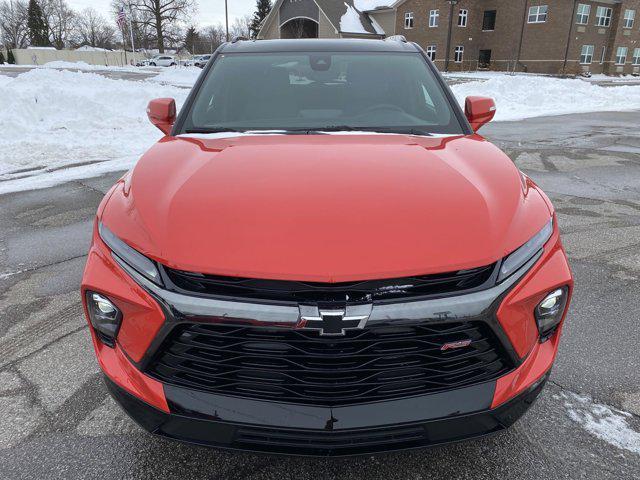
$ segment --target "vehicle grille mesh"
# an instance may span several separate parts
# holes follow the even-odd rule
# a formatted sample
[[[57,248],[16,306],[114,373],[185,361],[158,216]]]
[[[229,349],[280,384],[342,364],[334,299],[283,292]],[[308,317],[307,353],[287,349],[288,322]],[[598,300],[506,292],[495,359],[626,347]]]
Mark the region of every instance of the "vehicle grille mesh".
[[[147,369],[147,373],[165,383],[221,394],[294,403],[321,405],[341,405],[404,397],[452,389],[495,379],[510,370],[512,365],[489,326],[482,322],[425,324],[397,324],[372,326],[362,330],[347,331],[345,337],[322,337],[317,332],[282,328],[197,323],[177,326],[164,342]],[[445,343],[471,339],[471,345],[460,349],[440,350]]]

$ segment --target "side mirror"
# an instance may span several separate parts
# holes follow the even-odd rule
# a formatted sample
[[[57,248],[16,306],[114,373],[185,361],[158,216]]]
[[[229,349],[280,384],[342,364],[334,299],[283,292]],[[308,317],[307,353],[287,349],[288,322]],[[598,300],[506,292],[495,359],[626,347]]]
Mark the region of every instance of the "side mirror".
[[[157,98],[149,102],[147,109],[147,114],[149,119],[152,124],[162,131],[165,135],[169,135],[176,118],[176,106],[174,98]]]
[[[484,125],[489,122],[494,118],[496,111],[495,101],[492,98],[476,96],[470,96],[466,98],[465,105],[465,115],[471,125],[472,129],[476,132]]]

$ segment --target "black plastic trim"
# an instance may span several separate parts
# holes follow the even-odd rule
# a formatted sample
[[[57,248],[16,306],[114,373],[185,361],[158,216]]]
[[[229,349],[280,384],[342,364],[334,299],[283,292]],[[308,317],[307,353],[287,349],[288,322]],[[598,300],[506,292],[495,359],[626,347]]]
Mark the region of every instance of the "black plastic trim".
[[[268,402],[240,402],[232,397],[204,398],[197,392],[186,390],[178,392],[170,388],[165,389],[172,413],[161,412],[125,391],[105,376],[105,382],[111,394],[131,417],[146,430],[154,434],[181,441],[220,449],[303,456],[350,456],[427,447],[484,436],[508,428],[528,410],[542,389],[548,377],[549,372],[523,393],[495,409],[489,409],[487,394],[493,394],[494,381],[482,386],[471,387],[480,397],[471,396],[468,388],[434,395],[399,401],[383,402],[325,411],[320,411]],[[407,401],[413,401],[418,409],[408,407]],[[206,408],[210,415],[203,415],[197,410]],[[437,412],[430,412],[429,407],[437,407]],[[399,412],[398,407],[409,410]]]

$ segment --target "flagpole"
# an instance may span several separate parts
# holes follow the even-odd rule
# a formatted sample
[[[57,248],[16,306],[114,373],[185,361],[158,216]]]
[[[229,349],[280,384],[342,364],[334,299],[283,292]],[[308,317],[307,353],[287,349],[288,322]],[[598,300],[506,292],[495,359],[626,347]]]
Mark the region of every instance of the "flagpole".
[[[125,66],[128,65],[126,49],[126,36],[123,28],[121,28],[121,30],[123,41],[123,46],[125,61]]]
[[[124,26],[125,25],[124,21],[126,17],[124,11],[124,7],[121,7],[117,17],[117,24],[121,31],[123,41],[124,61],[124,65],[126,66],[128,65],[126,49],[126,36]]]
[[[130,30],[131,40],[132,50],[132,54],[134,66],[136,62],[135,57],[135,52],[134,37],[133,33],[132,20],[133,16],[132,13],[131,4],[130,2],[128,3],[130,14],[129,18]]]

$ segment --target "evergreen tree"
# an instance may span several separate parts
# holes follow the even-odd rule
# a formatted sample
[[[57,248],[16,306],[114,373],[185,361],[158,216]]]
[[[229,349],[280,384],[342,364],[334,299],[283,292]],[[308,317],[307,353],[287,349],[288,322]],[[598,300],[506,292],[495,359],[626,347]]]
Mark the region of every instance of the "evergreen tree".
[[[10,48],[8,51],[7,59],[7,63],[12,64],[16,64],[16,61],[12,50]]]
[[[29,2],[27,14],[27,24],[29,32],[30,46],[50,46],[51,44],[49,40],[47,25],[41,8],[37,1],[38,0],[30,0]]]
[[[0,50],[0,65],[1,65],[5,63],[5,59],[4,54],[2,50]]]
[[[184,43],[185,47],[189,52],[193,54],[200,53],[199,51],[200,37],[195,27],[191,26],[186,31]]]
[[[250,30],[251,34],[251,38],[256,38],[260,30],[261,24],[271,10],[272,6],[270,0],[256,0],[256,10],[251,21]]]

